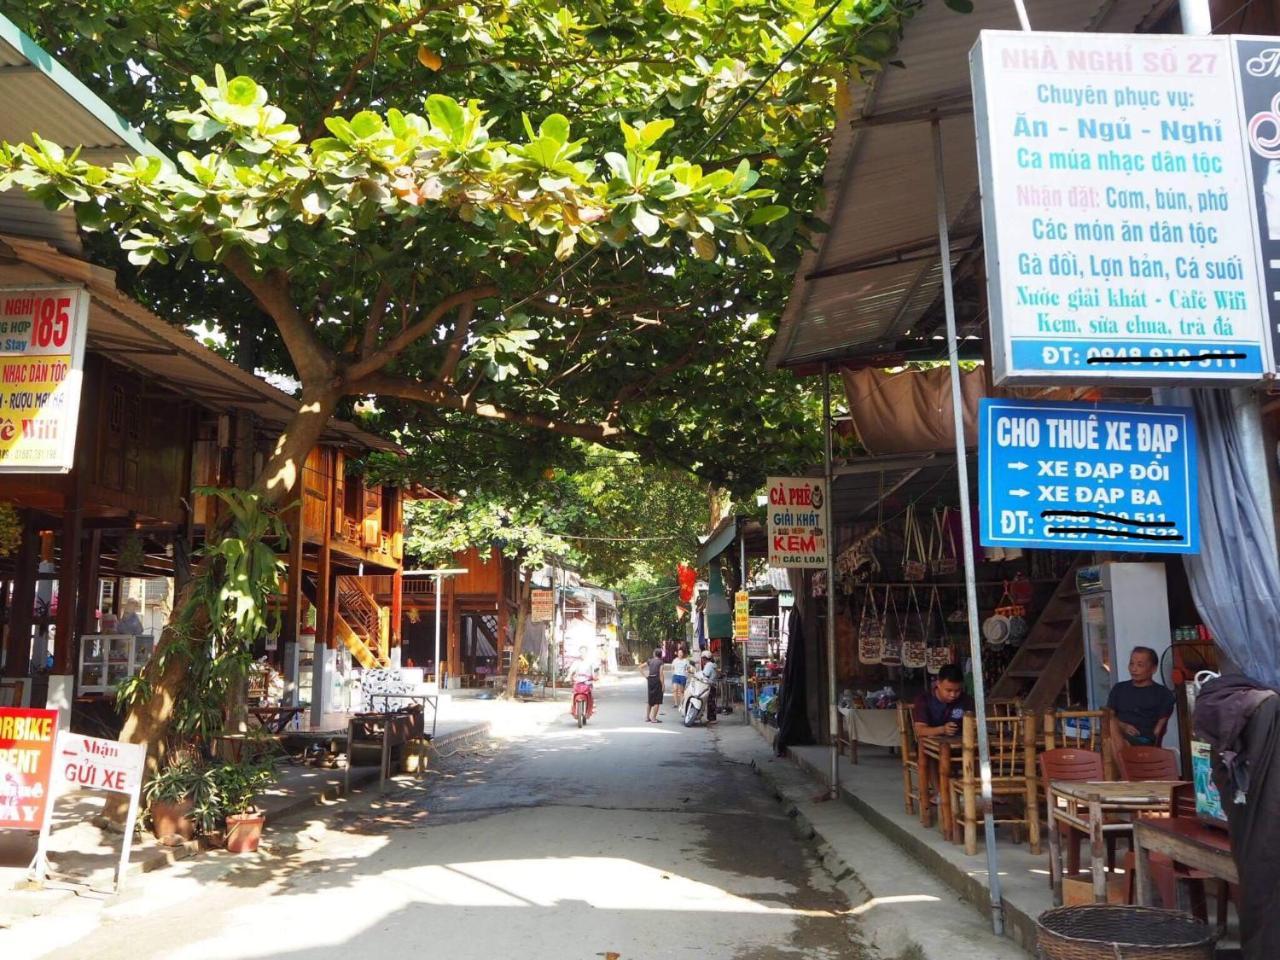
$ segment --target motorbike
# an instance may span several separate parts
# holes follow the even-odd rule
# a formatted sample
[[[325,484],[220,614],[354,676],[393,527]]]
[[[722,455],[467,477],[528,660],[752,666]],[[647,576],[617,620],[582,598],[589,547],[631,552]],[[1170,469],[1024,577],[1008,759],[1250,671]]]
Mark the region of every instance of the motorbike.
[[[707,719],[706,713],[711,691],[711,684],[698,673],[693,673],[688,679],[683,704],[683,714],[682,721],[685,727],[692,727],[700,721]]]
[[[587,721],[589,708],[589,699],[591,692],[591,685],[583,681],[579,681],[574,684],[572,713],[576,719],[579,728],[583,727]]]

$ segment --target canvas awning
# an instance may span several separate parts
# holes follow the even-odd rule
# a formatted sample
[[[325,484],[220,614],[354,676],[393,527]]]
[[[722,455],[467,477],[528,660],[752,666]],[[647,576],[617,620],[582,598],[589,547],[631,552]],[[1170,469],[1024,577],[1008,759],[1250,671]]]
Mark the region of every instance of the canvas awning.
[[[968,54],[981,29],[1019,29],[1013,2],[980,2],[970,14],[957,14],[939,0],[928,0],[908,23],[895,57],[903,67],[886,67],[873,83],[854,88],[852,109],[836,125],[824,177],[825,205],[814,213],[830,227],[802,260],[768,359],[770,367],[800,367],[826,360],[858,358],[889,366],[907,358],[943,356],[943,340],[936,331],[941,285],[930,119],[940,118],[945,160],[952,264],[980,260],[981,249],[976,152],[972,119]],[[1131,32],[1169,5],[1161,0],[1025,0],[1035,30]],[[974,336],[983,324],[982,299],[976,288],[958,291],[962,335]],[[978,340],[969,340],[969,349],[980,356]]]

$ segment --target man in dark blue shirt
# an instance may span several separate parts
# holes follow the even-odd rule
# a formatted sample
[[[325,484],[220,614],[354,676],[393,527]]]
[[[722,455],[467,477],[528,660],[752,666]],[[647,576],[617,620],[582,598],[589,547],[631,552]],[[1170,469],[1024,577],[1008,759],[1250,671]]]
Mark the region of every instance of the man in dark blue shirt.
[[[959,732],[964,713],[974,710],[973,701],[964,693],[964,676],[959,667],[950,664],[941,668],[931,689],[919,695],[913,704],[912,711],[913,724],[917,737],[942,735],[955,737]]]
[[[1113,744],[1122,745],[1160,746],[1176,703],[1173,692],[1153,679],[1158,666],[1158,654],[1149,647],[1140,646],[1133,649],[1128,666],[1131,680],[1116,684],[1110,692],[1107,704],[1112,713],[1110,730]]]

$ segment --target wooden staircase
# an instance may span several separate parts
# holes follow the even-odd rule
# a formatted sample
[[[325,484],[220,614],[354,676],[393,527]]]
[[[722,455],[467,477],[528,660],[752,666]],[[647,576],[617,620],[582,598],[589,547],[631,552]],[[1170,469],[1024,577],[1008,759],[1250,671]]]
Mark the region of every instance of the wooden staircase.
[[[337,609],[335,613],[335,624],[339,637],[362,665],[367,668],[388,664],[382,611],[368,588],[358,576],[339,576],[337,580]],[[363,646],[366,651],[359,651],[358,646]]]
[[[1038,715],[1051,708],[1083,661],[1084,655],[1079,594],[1076,588],[1076,572],[1085,563],[1081,560],[1073,564],[1064,576],[1045,605],[1039,617],[1017,650],[1005,671],[987,694],[991,700],[1020,700],[1026,709]]]
[[[371,669],[386,665],[387,661],[378,652],[386,647],[380,643],[380,609],[358,578],[350,577],[339,577],[338,606],[334,613],[334,633],[363,669]],[[314,606],[317,602],[317,593],[314,578],[306,577],[303,581],[303,592]],[[343,599],[344,582],[348,580],[355,582],[347,588],[362,596],[349,598],[349,603],[344,604]],[[369,622],[375,625],[370,631]]]

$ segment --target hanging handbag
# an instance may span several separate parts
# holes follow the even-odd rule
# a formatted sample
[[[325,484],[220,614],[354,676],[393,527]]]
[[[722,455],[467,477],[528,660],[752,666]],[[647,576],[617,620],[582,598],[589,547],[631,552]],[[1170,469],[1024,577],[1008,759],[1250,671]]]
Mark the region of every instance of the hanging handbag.
[[[874,592],[871,587],[867,587],[860,617],[857,642],[859,662],[866,665],[875,665],[881,662],[883,646],[884,621],[881,613],[877,608]]]
[[[958,564],[955,547],[950,534],[949,523],[950,507],[943,506],[940,510],[934,512],[933,517],[936,542],[934,561],[934,572],[941,576],[949,576],[954,574],[958,568]]]
[[[903,579],[912,582],[922,581],[926,578],[928,569],[925,548],[915,505],[911,504],[905,510]]]
[[[885,625],[882,644],[881,663],[887,666],[900,666],[902,662],[902,648],[903,624],[891,589],[886,587],[885,614]]]
[[[901,660],[903,668],[920,669],[927,665],[927,628],[916,590],[913,584],[909,589],[906,618],[901,648]],[[912,607],[914,607],[914,619],[912,615]]]

